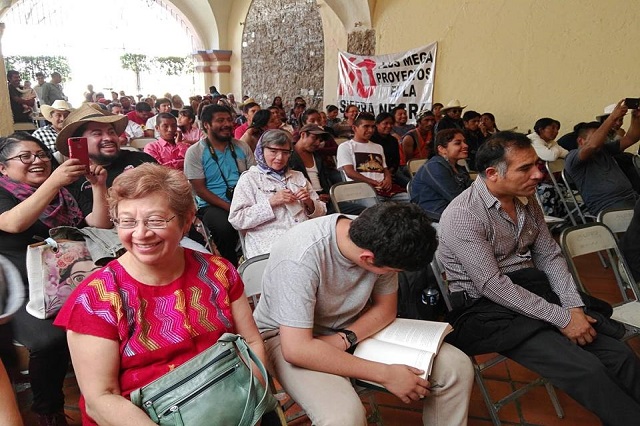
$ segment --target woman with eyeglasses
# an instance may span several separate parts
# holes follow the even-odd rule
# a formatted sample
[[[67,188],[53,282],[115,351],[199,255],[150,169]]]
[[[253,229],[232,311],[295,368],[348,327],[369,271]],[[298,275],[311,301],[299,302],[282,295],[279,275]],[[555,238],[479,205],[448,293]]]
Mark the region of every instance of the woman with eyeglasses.
[[[69,159],[53,170],[50,151],[41,141],[25,133],[15,133],[0,140],[0,240],[0,252],[16,265],[22,276],[23,282],[27,285],[26,253],[28,245],[49,237],[49,229],[59,226],[70,226],[81,227],[85,225],[106,228],[111,228],[106,201],[106,184],[107,172],[100,166],[91,165],[87,180],[92,184],[94,208],[93,212],[84,217],[76,201],[64,187],[85,175],[85,166],[76,159]],[[32,411],[36,414],[41,424],[65,424],[63,382],[67,369],[69,358],[65,335],[63,331],[53,326],[51,319],[40,320],[29,314],[23,306],[11,321],[15,340],[28,348],[30,354],[29,363],[29,373],[33,395]]]
[[[327,206],[320,199],[303,173],[289,168],[288,164],[293,149],[291,135],[287,132],[280,130],[269,130],[261,136],[254,153],[257,164],[241,175],[236,187],[230,209],[229,221],[233,227],[239,231],[244,241],[245,259],[269,252],[272,244],[279,236],[297,224],[308,219],[325,215]]]
[[[72,293],[56,318],[56,325],[66,328],[73,365],[82,395],[80,403],[84,425],[109,424],[155,425],[153,421],[129,399],[131,392],[148,384],[212,346],[226,332],[241,334],[264,364],[265,351],[238,273],[230,263],[222,257],[190,250],[179,245],[181,239],[189,230],[195,216],[195,205],[192,198],[184,196],[191,193],[191,186],[182,172],[155,164],[146,163],[117,176],[108,192],[109,209],[126,253],[89,277]]]

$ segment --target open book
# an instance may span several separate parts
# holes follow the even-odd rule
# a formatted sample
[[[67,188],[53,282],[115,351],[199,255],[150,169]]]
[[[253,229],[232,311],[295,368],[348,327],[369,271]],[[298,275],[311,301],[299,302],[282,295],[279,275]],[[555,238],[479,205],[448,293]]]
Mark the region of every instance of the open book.
[[[437,322],[397,318],[396,320],[382,330],[361,342],[357,346],[354,353],[355,356],[372,361],[388,364],[403,364],[421,369],[426,372],[420,377],[426,379],[431,372],[433,361],[446,335],[453,330],[450,324],[443,322]],[[381,387],[378,383],[366,382]]]

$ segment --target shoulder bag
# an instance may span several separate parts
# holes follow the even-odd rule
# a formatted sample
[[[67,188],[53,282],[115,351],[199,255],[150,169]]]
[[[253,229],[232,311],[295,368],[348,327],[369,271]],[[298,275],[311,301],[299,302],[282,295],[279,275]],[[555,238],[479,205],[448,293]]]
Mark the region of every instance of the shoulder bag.
[[[268,390],[268,375],[266,369],[241,336],[226,332],[214,345],[193,358],[147,385],[132,392],[130,396],[132,403],[144,410],[155,423],[164,426],[228,425],[253,426],[261,419],[263,415],[276,409],[279,403]],[[253,363],[257,366],[267,384],[265,388],[253,374]]]

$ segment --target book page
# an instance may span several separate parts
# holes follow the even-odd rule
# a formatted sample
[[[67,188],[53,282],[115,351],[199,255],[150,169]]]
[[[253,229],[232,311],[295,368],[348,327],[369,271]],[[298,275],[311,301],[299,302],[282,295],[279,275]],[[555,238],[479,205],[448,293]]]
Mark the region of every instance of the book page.
[[[397,318],[391,324],[369,338],[378,340],[434,353],[437,353],[440,346],[445,336],[453,330],[450,324],[443,322],[437,322]]]
[[[372,361],[388,364],[402,364],[414,367],[426,371],[421,377],[426,379],[431,370],[434,353],[396,345],[391,343],[371,339],[367,339],[357,345],[354,356]]]

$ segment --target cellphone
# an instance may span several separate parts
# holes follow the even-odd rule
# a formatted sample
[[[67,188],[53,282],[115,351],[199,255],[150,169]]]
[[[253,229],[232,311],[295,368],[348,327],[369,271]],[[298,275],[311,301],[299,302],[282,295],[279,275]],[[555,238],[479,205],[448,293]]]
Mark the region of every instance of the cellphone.
[[[625,105],[630,109],[640,109],[640,98],[625,98]]]
[[[87,175],[90,170],[89,166],[90,162],[88,150],[88,143],[87,138],[83,137],[75,137],[71,138],[68,138],[69,156],[70,158],[79,159],[85,167]]]

